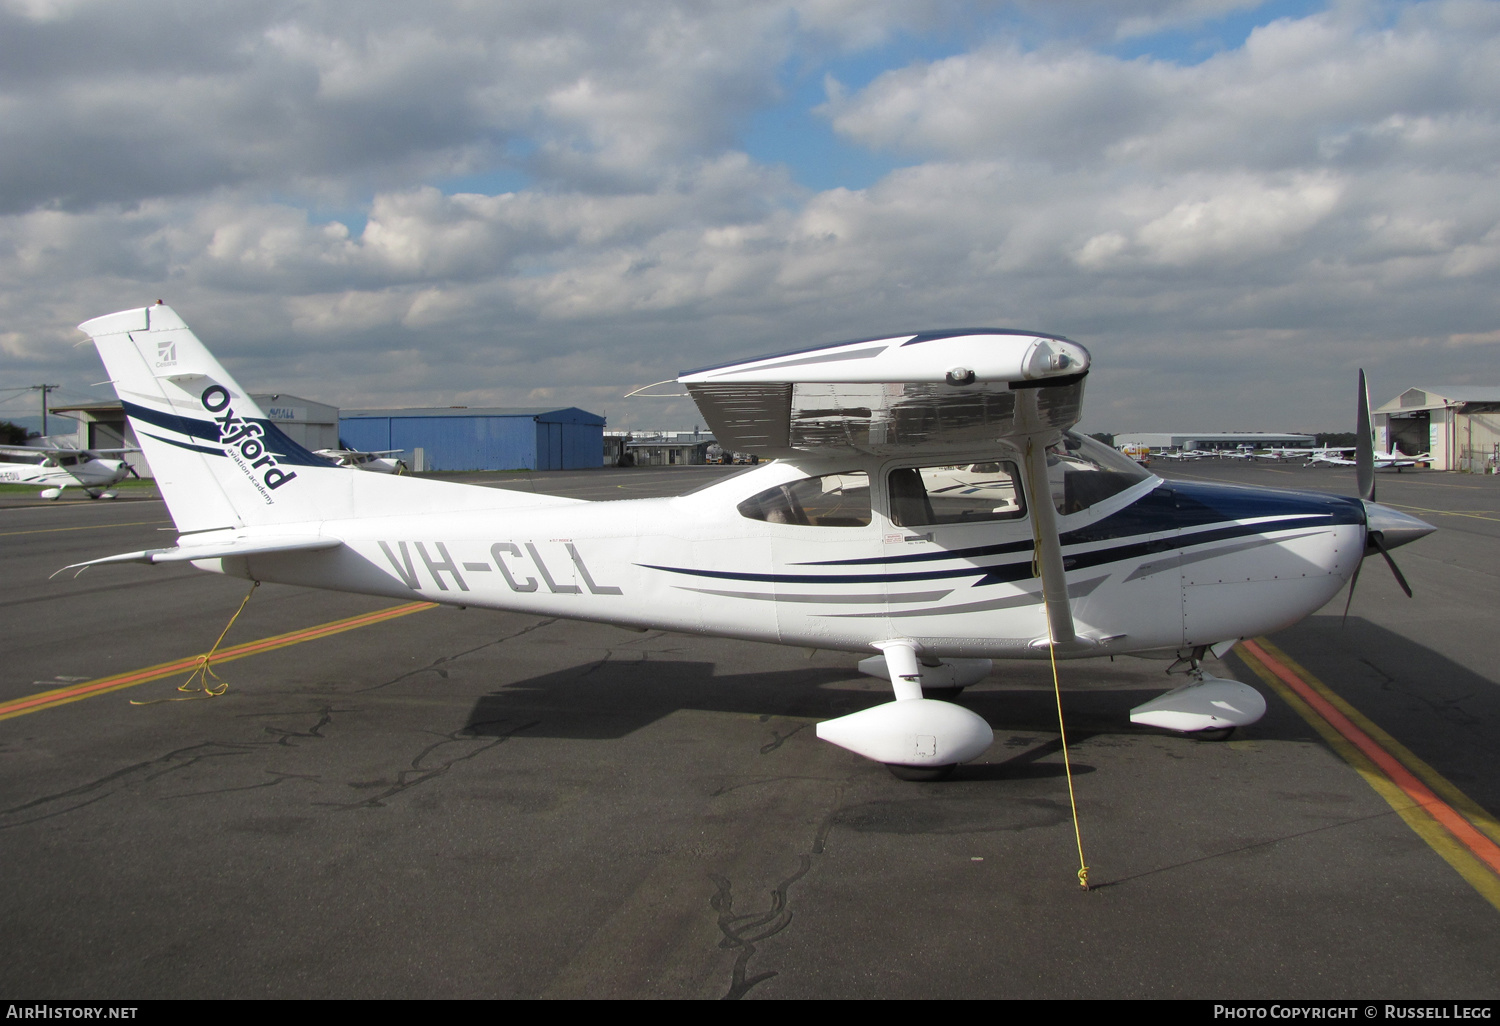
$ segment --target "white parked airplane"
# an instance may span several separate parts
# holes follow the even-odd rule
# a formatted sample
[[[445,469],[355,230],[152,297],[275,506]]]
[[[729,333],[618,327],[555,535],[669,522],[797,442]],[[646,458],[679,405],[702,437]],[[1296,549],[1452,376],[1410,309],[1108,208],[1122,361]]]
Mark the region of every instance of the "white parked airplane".
[[[125,461],[106,457],[111,454],[140,451],[135,448],[88,450],[57,446],[33,447],[0,445],[0,483],[28,484],[45,486],[39,497],[51,500],[59,499],[66,487],[80,487],[93,499],[103,498],[112,499],[117,494],[109,489],[135,473]]]
[[[315,449],[315,454],[331,460],[340,466],[387,474],[404,474],[408,470],[405,461],[395,457],[405,450],[398,449],[368,452],[342,449]]]
[[[1395,469],[1399,472],[1403,468],[1411,467],[1430,459],[1430,454],[1426,453],[1410,456],[1401,453],[1398,446],[1393,446],[1393,452],[1372,451],[1373,469]],[[1355,447],[1338,448],[1319,450],[1311,454],[1304,466],[1358,466],[1358,458],[1352,459],[1341,454],[1355,452]]]
[[[680,376],[722,446],[776,459],[676,498],[597,502],[406,477],[345,473],[286,437],[170,309],[159,304],[85,322],[147,453],[180,535],[176,545],[76,564],[191,562],[200,569],[252,579],[860,653],[862,671],[891,679],[896,700],[819,724],[817,735],[910,776],[934,778],[982,753],[993,740],[989,725],[970,709],[923,694],[954,691],[987,677],[995,657],[1031,659],[1149,653],[1183,660],[1193,667],[1189,683],[1131,711],[1135,722],[1187,732],[1221,733],[1260,718],[1266,703],[1253,687],[1204,675],[1196,664],[1206,651],[1289,625],[1326,604],[1370,554],[1426,535],[1431,525],[1368,500],[1206,483],[1163,481],[1109,447],[1074,432],[1091,357],[1080,345],[1060,337],[985,329],[872,338],[688,372]]]

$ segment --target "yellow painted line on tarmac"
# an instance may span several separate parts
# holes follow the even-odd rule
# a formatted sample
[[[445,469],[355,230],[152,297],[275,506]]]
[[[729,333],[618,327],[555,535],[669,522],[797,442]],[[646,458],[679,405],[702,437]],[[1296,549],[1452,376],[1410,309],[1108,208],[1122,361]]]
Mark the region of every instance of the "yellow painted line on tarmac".
[[[173,523],[169,520],[155,520],[151,521],[128,522],[112,524],[78,526],[72,527],[36,529],[19,531],[0,532],[0,537],[44,533],[50,533],[70,531],[97,530],[128,526],[156,525]]]
[[[1500,907],[1500,822],[1425,762],[1412,753],[1264,637],[1239,644],[1235,653],[1294,709],[1344,758],[1411,828],[1499,911]]]
[[[1470,511],[1430,509],[1417,506],[1404,505],[1396,503],[1381,503],[1398,509],[1414,511],[1434,515],[1459,516],[1500,522],[1500,516],[1493,515],[1493,511]]]
[[[149,667],[43,692],[0,704],[0,721],[159,679],[196,668],[202,656],[196,655]],[[398,617],[438,607],[435,602],[413,602],[249,642],[219,651],[212,660],[214,665],[371,625],[386,622]]]

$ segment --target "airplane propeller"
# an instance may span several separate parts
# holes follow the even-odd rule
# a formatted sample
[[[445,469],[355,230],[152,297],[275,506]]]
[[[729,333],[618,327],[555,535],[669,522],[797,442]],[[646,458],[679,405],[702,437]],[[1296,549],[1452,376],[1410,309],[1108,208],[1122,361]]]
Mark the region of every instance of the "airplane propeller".
[[[1364,552],[1351,577],[1344,615],[1345,623],[1364,559],[1377,552],[1383,557],[1401,588],[1408,598],[1414,597],[1412,590],[1388,550],[1434,532],[1435,528],[1426,522],[1375,502],[1376,486],[1374,464],[1373,430],[1365,371],[1360,369],[1357,402],[1356,459],[1356,483],[1365,513],[1366,540]]]
[[[1374,474],[1373,433],[1367,384],[1365,373],[1362,367],[1359,371],[1357,406],[1357,420],[1355,441],[1356,455],[1356,474],[1358,494],[1363,501],[1375,501],[1376,484]]]

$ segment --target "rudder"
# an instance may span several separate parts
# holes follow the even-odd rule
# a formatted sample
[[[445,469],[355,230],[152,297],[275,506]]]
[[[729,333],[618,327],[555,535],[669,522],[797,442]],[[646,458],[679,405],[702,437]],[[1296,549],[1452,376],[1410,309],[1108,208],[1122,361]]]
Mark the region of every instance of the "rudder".
[[[348,472],[302,447],[272,423],[169,306],[158,305],[106,315],[78,325],[94,342],[180,533],[326,519],[347,515],[350,503]]]

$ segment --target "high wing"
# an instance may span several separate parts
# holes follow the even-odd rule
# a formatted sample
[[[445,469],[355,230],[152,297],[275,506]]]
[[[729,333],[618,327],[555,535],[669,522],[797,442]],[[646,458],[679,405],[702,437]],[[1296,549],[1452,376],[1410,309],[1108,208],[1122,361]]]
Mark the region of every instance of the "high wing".
[[[851,341],[687,372],[678,376],[723,447],[773,457],[846,452],[878,455],[955,453],[978,446],[1006,446],[1014,450],[1028,496],[1048,495],[1046,448],[1078,421],[1090,356],[1083,347],[1061,336],[983,328],[898,335]],[[1053,502],[1030,502],[1051,642],[1063,646],[1076,640]]]
[[[1064,429],[1077,422],[1090,356],[1082,346],[1058,336],[993,329],[966,329],[859,340],[686,372],[678,376],[723,447],[770,458],[842,449],[871,453],[956,450],[1002,439]],[[1038,402],[1020,404],[1018,397],[1029,394]]]

